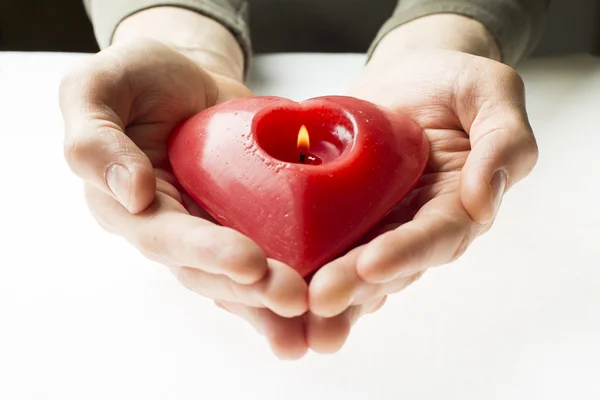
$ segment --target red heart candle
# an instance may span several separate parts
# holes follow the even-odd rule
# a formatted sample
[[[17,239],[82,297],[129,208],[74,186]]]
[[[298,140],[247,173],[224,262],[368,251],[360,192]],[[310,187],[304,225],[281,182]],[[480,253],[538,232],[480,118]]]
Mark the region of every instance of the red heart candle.
[[[235,229],[253,239],[269,257],[285,262],[305,277],[346,250],[371,229],[408,194],[422,174],[428,159],[429,143],[421,128],[405,116],[381,108],[371,103],[350,97],[333,96],[310,99],[300,103],[277,97],[257,97],[235,100],[206,109],[186,121],[173,133],[169,146],[169,156],[174,173],[183,188],[209,213],[221,224]]]

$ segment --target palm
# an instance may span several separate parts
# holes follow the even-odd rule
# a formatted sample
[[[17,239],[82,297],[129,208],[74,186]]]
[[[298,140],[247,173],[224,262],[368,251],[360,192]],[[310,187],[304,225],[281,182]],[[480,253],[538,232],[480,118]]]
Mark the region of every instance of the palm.
[[[306,312],[307,285],[300,275],[286,265],[267,259],[259,247],[242,234],[210,223],[208,215],[181,190],[170,167],[168,152],[169,137],[178,124],[202,110],[228,100],[252,95],[247,88],[231,78],[204,70],[184,55],[156,41],[140,39],[135,41],[114,45],[91,58],[65,77],[61,83],[61,108],[65,122],[65,156],[72,170],[85,181],[86,199],[92,213],[102,227],[127,239],[145,255],[153,260],[169,266],[183,285],[248,320],[269,338],[276,351],[297,357],[306,351],[301,319],[293,318]],[[281,337],[280,332],[286,332],[285,341]]]
[[[170,121],[140,122],[129,125],[125,132],[132,140],[148,157],[154,168],[159,170],[170,171],[167,149],[168,138],[177,125],[177,120]]]
[[[436,213],[441,210],[453,212],[463,207],[460,195],[460,181],[461,171],[467,159],[470,149],[470,141],[465,132],[457,129],[439,129],[425,128],[425,132],[430,142],[431,148],[428,164],[422,176],[413,190],[393,212],[389,214],[376,231],[376,235],[397,227],[411,220],[419,214]]]
[[[153,166],[156,178],[156,183],[157,191],[165,195],[164,199],[170,202],[172,207],[181,212],[183,205],[187,212],[193,215],[201,217],[206,217],[200,212],[199,207],[193,207],[187,195],[181,188],[171,168],[168,156],[168,138],[179,122],[174,119],[165,119],[164,121],[144,122],[136,123],[129,126],[125,131],[132,140],[148,158]]]
[[[469,66],[469,60],[459,55],[444,51],[423,54],[418,57],[409,58],[399,67],[368,70],[362,81],[356,85],[351,94],[408,116],[421,126],[429,140],[431,147],[428,164],[424,173],[414,189],[402,202],[365,240],[371,239],[384,232],[395,228],[413,219],[418,215],[437,214],[439,218],[452,218],[466,213],[461,197],[461,173],[471,150],[471,138],[466,132],[456,111],[456,92],[457,80]]]
[[[151,76],[140,90],[144,95],[133,99],[126,126],[125,133],[140,149],[148,158],[154,169],[157,181],[157,189],[185,206],[190,214],[208,219],[214,222],[211,217],[192,201],[179,185],[171,167],[168,155],[168,141],[171,134],[181,122],[206,108],[231,99],[248,96],[252,94],[245,86],[228,78],[209,74],[202,71],[190,61],[185,60],[181,55],[161,48],[161,52],[168,51],[158,62],[156,69],[167,69],[163,72],[173,77],[165,81],[159,76]],[[176,58],[177,63],[168,56]]]
[[[401,63],[385,63],[370,66],[350,94],[409,117],[422,127],[430,143],[429,161],[422,176],[413,190],[378,226],[366,235],[357,247],[320,269],[312,279],[309,289],[311,311],[328,322],[319,322],[319,331],[312,336],[327,338],[319,341],[320,345],[342,343],[344,339],[326,333],[335,324],[352,324],[361,314],[375,311],[382,305],[386,295],[400,291],[420,277],[427,268],[448,263],[461,255],[476,236],[489,228],[490,223],[476,222],[475,218],[484,215],[490,185],[481,181],[487,178],[479,172],[490,166],[485,161],[490,149],[490,139],[482,139],[486,132],[503,133],[482,114],[482,118],[474,130],[476,118],[481,109],[480,102],[498,94],[479,82],[491,62],[462,54],[438,50],[403,58]],[[478,139],[488,143],[478,146]],[[479,153],[473,157],[473,149]]]

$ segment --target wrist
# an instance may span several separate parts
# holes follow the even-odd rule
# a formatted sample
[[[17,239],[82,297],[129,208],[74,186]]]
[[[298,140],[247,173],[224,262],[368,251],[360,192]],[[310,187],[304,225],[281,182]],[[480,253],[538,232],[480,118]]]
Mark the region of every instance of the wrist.
[[[229,30],[214,20],[195,12],[186,9],[174,7],[155,7],[140,11],[123,20],[116,29],[113,38],[112,43],[139,38],[149,38],[161,41],[189,58],[207,71],[233,79],[239,82],[243,82],[245,65],[244,54],[237,40]]]
[[[394,58],[405,57],[408,52],[430,49],[437,49],[452,50],[489,58],[497,61],[501,61],[501,53],[498,45],[492,34],[479,22],[470,18],[455,14],[436,14],[419,18],[396,28],[383,37],[374,51],[369,63],[387,62]]]

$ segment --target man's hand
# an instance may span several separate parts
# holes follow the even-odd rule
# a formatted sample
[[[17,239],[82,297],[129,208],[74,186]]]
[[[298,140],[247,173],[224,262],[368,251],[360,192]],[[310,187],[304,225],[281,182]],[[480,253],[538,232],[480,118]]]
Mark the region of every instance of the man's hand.
[[[206,62],[212,53],[193,49],[189,57],[159,41],[142,37],[121,41],[92,57],[64,78],[60,90],[60,103],[65,125],[65,157],[72,171],[85,181],[86,199],[92,213],[102,227],[125,238],[149,258],[167,265],[185,287],[216,301],[217,305],[241,316],[267,337],[276,355],[283,358],[298,358],[307,351],[302,316],[307,311],[307,285],[301,276],[287,265],[267,258],[261,249],[250,239],[231,229],[219,226],[180,188],[171,170],[167,154],[168,137],[179,123],[207,107],[235,98],[250,96],[250,92],[241,82],[241,69],[234,67],[221,68],[224,62],[222,57],[214,62]],[[190,12],[189,18],[205,18]]]
[[[361,315],[379,309],[387,295],[401,290],[419,278],[428,268],[452,262],[462,255],[472,241],[491,227],[506,190],[528,175],[537,161],[538,150],[526,113],[523,81],[513,69],[497,61],[467,53],[468,43],[458,42],[454,51],[450,40],[438,31],[430,35],[444,38],[444,45],[405,46],[404,29],[411,31],[413,41],[418,37],[414,25],[401,28],[383,41],[368,65],[361,79],[349,94],[408,115],[423,127],[431,143],[430,159],[426,170],[416,189],[365,240],[365,244],[326,265],[314,275],[309,287],[309,305],[314,323],[306,328],[309,347],[322,352],[336,351],[343,344],[353,322]],[[447,16],[464,24],[463,17]],[[477,29],[469,25],[470,33]],[[486,49],[478,44],[477,49]]]

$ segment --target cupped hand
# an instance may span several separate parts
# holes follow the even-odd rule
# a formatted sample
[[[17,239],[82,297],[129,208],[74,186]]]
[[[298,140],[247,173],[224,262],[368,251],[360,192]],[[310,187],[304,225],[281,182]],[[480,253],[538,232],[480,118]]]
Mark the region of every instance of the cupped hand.
[[[175,127],[185,119],[208,107],[234,98],[250,96],[250,91],[236,80],[203,69],[188,57],[157,41],[139,39],[116,44],[86,60],[83,64],[65,76],[60,86],[60,104],[65,125],[65,157],[72,171],[85,181],[86,200],[93,215],[102,227],[125,238],[149,258],[168,266],[184,286],[215,301],[219,306],[245,318],[267,337],[276,355],[283,358],[298,358],[307,351],[302,316],[307,309],[307,286],[302,277],[287,265],[267,258],[254,242],[234,230],[219,226],[180,188],[171,170],[167,154],[168,138]]]
[[[310,347],[321,352],[334,352],[342,346],[353,322],[361,315],[379,309],[387,295],[401,290],[419,278],[428,268],[449,263],[461,256],[473,240],[491,227],[506,191],[530,173],[537,160],[538,150],[526,113],[523,81],[513,69],[496,61],[451,50],[423,49],[410,51],[399,61],[382,60],[368,65],[363,76],[351,91],[352,95],[405,114],[422,126],[431,144],[430,159],[424,175],[412,193],[356,248],[325,266],[314,275],[309,287],[309,306],[313,323],[307,326],[307,340]]]

